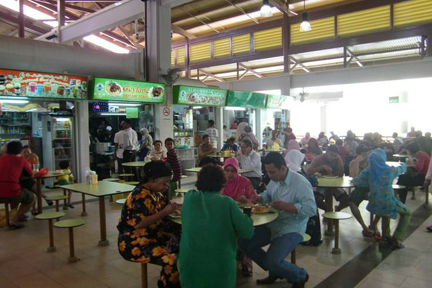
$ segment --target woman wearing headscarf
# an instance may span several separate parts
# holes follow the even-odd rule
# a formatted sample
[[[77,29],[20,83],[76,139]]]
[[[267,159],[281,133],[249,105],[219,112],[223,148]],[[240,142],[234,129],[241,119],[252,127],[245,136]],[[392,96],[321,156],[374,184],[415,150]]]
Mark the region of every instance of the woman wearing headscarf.
[[[251,184],[250,180],[243,176],[239,175],[239,164],[236,158],[228,158],[224,164],[224,170],[227,181],[223,190],[222,193],[223,196],[227,196],[231,198],[236,201],[243,203],[251,203],[253,197],[257,195]],[[237,253],[237,267],[242,270],[243,275],[248,276],[252,276],[252,260],[239,250]]]
[[[259,147],[259,143],[256,137],[252,131],[251,127],[248,126],[248,123],[244,122],[241,122],[238,126],[236,134],[236,141],[237,143],[241,143],[241,141],[245,139],[249,139],[252,143],[253,145],[253,149],[255,150]]]
[[[354,186],[369,187],[371,193],[367,207],[367,210],[376,215],[382,217],[382,225],[383,229],[382,234],[391,245],[393,249],[399,249],[405,247],[400,243],[404,240],[405,233],[411,218],[411,211],[400,201],[394,195],[394,191],[392,187],[393,180],[399,175],[405,172],[406,168],[404,163],[397,167],[391,167],[385,164],[386,154],[384,150],[380,149],[376,149],[368,156],[369,166],[361,172],[359,176],[354,179]],[[390,228],[390,218],[396,219],[398,213],[401,217],[392,238]]]
[[[144,158],[150,153],[152,145],[153,145],[153,139],[149,132],[147,128],[142,128],[140,131],[142,138],[140,142],[140,148],[139,161],[144,161]]]
[[[308,145],[309,140],[311,137],[310,138],[310,133],[308,132],[306,132],[305,137],[301,139],[300,143],[303,148],[305,146]]]
[[[291,150],[296,150],[300,151],[300,147],[299,143],[295,140],[290,140],[287,145],[285,151],[284,149],[283,155],[286,156],[288,152],[293,151]]]
[[[303,161],[304,163],[305,155],[303,154],[298,150],[291,150],[286,154],[285,159],[287,166],[291,171],[297,172],[301,172],[301,168]]]
[[[238,124],[237,129],[235,136],[236,143],[240,143],[246,135],[246,127],[248,127],[248,123],[244,122],[242,122]]]
[[[309,140],[307,149],[305,155],[308,161],[312,161],[316,156],[318,156],[322,154],[322,151],[318,144],[318,141],[314,138],[310,138]]]
[[[118,241],[118,250],[122,257],[127,260],[142,263],[151,263],[162,267],[158,284],[159,288],[165,287],[180,288],[179,273],[177,269],[177,256],[171,251],[167,251],[167,245],[171,238],[171,233],[176,232],[176,227],[166,216],[174,212],[177,207],[176,203],[168,203],[168,198],[162,193],[168,189],[173,173],[170,167],[167,163],[160,161],[152,161],[144,166],[145,177],[141,182],[128,196],[122,209],[121,216],[117,228],[119,232]]]

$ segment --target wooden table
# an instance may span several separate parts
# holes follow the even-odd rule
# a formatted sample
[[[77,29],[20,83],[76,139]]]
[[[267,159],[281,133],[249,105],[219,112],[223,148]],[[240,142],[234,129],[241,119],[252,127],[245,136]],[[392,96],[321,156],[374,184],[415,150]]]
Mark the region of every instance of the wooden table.
[[[195,167],[193,168],[185,169],[185,171],[190,172],[198,173],[200,172],[202,167]],[[239,169],[239,173],[241,174],[251,172],[254,170],[244,169]]]
[[[105,201],[105,197],[132,191],[136,187],[131,185],[105,181],[102,181],[97,184],[89,184],[83,183],[67,185],[59,186],[65,190],[70,190],[74,192],[82,194],[83,216],[87,215],[86,211],[85,202],[85,195],[88,195],[99,198],[100,227],[101,238],[99,242],[99,246],[107,246],[109,243],[106,236],[106,224]]]
[[[51,171],[49,171],[48,174],[42,177],[35,177],[37,188],[37,195],[36,193],[37,199],[37,210],[38,214],[39,214],[43,213],[42,200],[42,181],[43,179],[54,178],[67,175],[71,173],[63,173],[65,172],[58,173]]]
[[[258,213],[252,213],[251,218],[253,221],[253,225],[256,226],[267,224],[277,219],[279,215],[279,213],[276,209],[272,208],[271,209],[272,213],[262,213],[256,214]],[[170,220],[176,223],[182,225],[181,218],[176,217],[168,216]]]
[[[334,188],[332,189],[341,188],[348,188],[350,189],[354,187],[354,184],[351,182],[352,178],[347,176],[343,176],[345,177],[330,178],[322,177],[318,178],[318,183],[317,187],[324,188]],[[332,194],[326,191],[326,212],[333,212],[333,198]],[[327,235],[333,235],[333,225],[331,221],[328,224],[328,228],[326,232],[324,233]]]

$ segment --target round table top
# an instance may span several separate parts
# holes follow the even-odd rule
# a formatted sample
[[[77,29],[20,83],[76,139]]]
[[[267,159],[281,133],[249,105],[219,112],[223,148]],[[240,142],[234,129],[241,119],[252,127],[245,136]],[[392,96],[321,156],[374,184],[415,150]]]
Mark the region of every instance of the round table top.
[[[310,240],[311,238],[311,236],[310,235],[305,233],[303,236],[303,241],[301,242],[306,242]]]
[[[137,185],[141,182],[135,181],[129,181],[127,182],[120,182],[123,184],[133,185]]]
[[[117,203],[115,204],[120,204],[121,205],[125,204],[126,200],[126,198],[122,198],[124,199],[119,199],[115,201]]]
[[[183,189],[176,189],[175,192],[178,193],[186,193],[191,189],[185,189],[181,188]]]
[[[352,215],[347,213],[341,212],[326,212],[321,215],[325,218],[336,220],[344,220],[349,219],[353,216]]]
[[[83,219],[66,219],[68,220],[64,220],[54,223],[54,226],[58,228],[70,228],[82,226],[86,223],[85,222]]]
[[[50,212],[48,213],[44,213],[36,215],[35,218],[39,220],[47,220],[60,218],[66,215],[65,214],[64,212]]]
[[[106,178],[101,181],[103,181],[116,182],[120,180],[119,178]]]
[[[384,162],[389,166],[396,167],[400,166],[401,164],[401,162],[389,161]]]
[[[317,187],[330,188],[349,188],[354,187],[354,185],[351,181],[352,179],[351,177],[346,176],[344,177],[329,178],[323,177],[318,178],[318,183]]]
[[[143,167],[150,161],[138,161],[136,162],[132,162],[122,163],[123,166],[132,167]]]
[[[52,196],[48,196],[47,195],[46,200],[53,200],[51,201],[59,200],[63,200],[68,199],[68,196],[66,195],[54,195]]]
[[[277,219],[279,215],[279,213],[276,209],[272,208],[271,209],[272,213],[262,213],[256,214],[258,213],[252,213],[251,218],[253,221],[253,225],[256,226],[267,224]],[[181,218],[169,216],[169,219],[174,222],[181,225],[182,224],[181,219]]]

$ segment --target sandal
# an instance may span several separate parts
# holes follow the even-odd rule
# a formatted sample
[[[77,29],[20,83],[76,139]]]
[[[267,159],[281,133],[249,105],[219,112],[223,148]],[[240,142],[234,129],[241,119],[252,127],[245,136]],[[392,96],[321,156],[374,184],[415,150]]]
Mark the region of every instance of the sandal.
[[[395,238],[391,239],[393,240],[391,249],[394,250],[402,249],[406,247],[402,244],[402,243],[398,241]]]
[[[373,232],[368,230],[369,231],[363,230],[362,229],[362,233],[364,237],[374,237],[375,235]]]
[[[10,224],[9,227],[11,230],[15,230],[20,229],[26,227],[22,224]]]
[[[432,226],[430,226],[426,227],[426,228],[428,232],[432,232]]]
[[[23,216],[20,216],[18,221],[20,222],[24,222],[28,221],[28,217],[25,215],[21,215]]]

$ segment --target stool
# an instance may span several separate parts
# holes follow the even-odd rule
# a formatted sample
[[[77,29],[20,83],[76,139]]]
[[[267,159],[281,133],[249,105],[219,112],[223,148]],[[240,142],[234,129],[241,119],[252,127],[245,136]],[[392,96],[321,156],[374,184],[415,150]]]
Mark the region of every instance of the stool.
[[[296,264],[296,250],[294,247],[294,249],[291,253],[291,262],[292,264]],[[300,242],[306,242],[310,240],[311,238],[311,236],[305,233],[303,236],[303,240]]]
[[[66,195],[55,195],[57,196],[52,196],[46,197],[46,201],[47,200],[55,201],[56,208],[56,212],[59,212],[59,201],[63,200],[67,200],[68,198],[68,196]],[[65,208],[64,210],[66,210]]]
[[[119,178],[106,178],[101,181],[103,181],[116,182],[120,180]]]
[[[73,228],[81,226],[85,224],[85,221],[81,219],[67,219],[69,220],[64,220],[54,223],[55,228],[68,228],[69,230],[69,241],[70,255],[68,259],[69,264],[70,263],[74,263],[80,260],[79,258],[75,257],[74,250],[74,243]]]
[[[343,220],[350,219],[352,216],[350,214],[342,212],[324,212],[323,217],[334,221],[335,225],[335,246],[332,250],[332,254],[339,254],[341,253],[341,249],[339,247],[339,220]]]
[[[124,205],[126,201],[126,198],[122,198],[124,199],[119,199],[115,201],[115,203],[120,205]]]
[[[127,181],[131,179],[128,178],[133,177],[136,175],[132,173],[122,173],[124,174],[119,174],[119,178],[120,176],[123,180]]]
[[[142,288],[148,288],[148,282],[147,267],[147,263],[139,263],[141,264],[141,282]],[[130,261],[128,262],[138,263],[140,262],[133,261]]]
[[[0,203],[6,204],[5,205],[5,210],[6,226],[6,230],[10,225],[10,221],[9,208],[9,204],[11,204],[14,202],[19,202],[20,197],[11,197],[7,198],[0,198]]]
[[[426,188],[425,186],[425,190],[424,188],[426,194],[425,201],[425,206],[429,205],[429,186],[427,186]]]
[[[64,212],[51,212],[49,213],[44,213],[36,215],[35,218],[39,220],[48,220],[49,230],[49,247],[47,248],[47,252],[54,252],[56,251],[56,247],[54,245],[53,225],[52,219],[58,219],[66,215],[65,214]]]
[[[141,182],[135,181],[130,181],[128,182],[124,182],[121,184],[135,185],[137,185]]]

